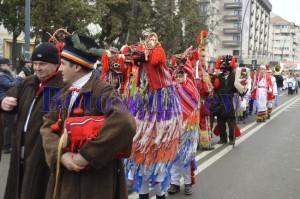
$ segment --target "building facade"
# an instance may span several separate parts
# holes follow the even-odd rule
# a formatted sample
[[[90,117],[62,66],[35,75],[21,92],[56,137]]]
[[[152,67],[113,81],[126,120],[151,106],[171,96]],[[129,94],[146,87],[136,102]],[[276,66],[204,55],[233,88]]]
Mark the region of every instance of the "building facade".
[[[230,54],[239,58],[239,61],[250,65],[253,60],[257,62],[265,62],[264,58],[268,57],[269,47],[269,38],[270,14],[272,7],[271,3],[267,0],[201,0],[203,6],[205,2],[211,3],[207,7],[209,18],[207,21],[210,34],[214,35],[215,37],[209,40],[208,48],[213,50],[208,50],[209,56],[217,54],[219,55]]]
[[[277,15],[273,13],[271,15],[271,27],[270,25],[271,30],[270,33],[271,33],[269,41],[270,50],[269,53],[270,54],[272,59],[275,60],[279,60],[282,62],[295,62],[299,60],[300,60],[300,52],[299,48],[300,36],[300,30],[299,26],[293,23],[288,21]]]

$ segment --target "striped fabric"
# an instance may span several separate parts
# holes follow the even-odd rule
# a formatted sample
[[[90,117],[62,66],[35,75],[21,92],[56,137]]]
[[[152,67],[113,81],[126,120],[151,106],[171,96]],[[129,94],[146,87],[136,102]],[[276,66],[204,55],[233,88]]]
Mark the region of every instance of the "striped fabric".
[[[69,51],[65,49],[64,48],[61,54],[61,57],[64,57],[73,61],[74,61],[74,62],[86,67],[93,69],[94,67],[93,68],[94,63],[89,61],[78,55],[73,52]]]

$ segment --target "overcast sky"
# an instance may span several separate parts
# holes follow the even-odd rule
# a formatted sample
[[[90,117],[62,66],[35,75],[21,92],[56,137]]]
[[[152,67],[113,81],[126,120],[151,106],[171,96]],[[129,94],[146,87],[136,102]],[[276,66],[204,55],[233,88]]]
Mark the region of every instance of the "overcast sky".
[[[300,1],[298,0],[269,0],[269,1],[272,5],[272,12],[287,20],[288,21],[293,22],[297,25],[300,25]]]

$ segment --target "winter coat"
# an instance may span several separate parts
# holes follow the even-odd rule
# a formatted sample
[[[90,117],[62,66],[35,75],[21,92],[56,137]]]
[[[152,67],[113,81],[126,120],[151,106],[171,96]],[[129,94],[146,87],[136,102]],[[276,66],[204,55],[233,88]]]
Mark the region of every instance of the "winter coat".
[[[0,152],[1,150],[0,157],[0,161],[1,163],[1,158],[2,152],[4,141],[4,127],[2,113],[0,113]]]
[[[10,72],[1,68],[0,69],[0,97],[4,96],[6,91],[20,83],[22,80],[22,78],[20,77],[14,78]]]
[[[50,170],[46,163],[40,133],[40,129],[43,123],[43,115],[46,113],[42,110],[47,101],[44,96],[44,92],[41,92],[36,98],[35,94],[40,83],[36,75],[27,78],[22,82],[7,92],[7,96],[18,98],[18,106],[12,111],[17,113],[17,120],[15,130],[12,136],[12,150],[5,194],[4,199],[16,199],[21,198],[17,195],[21,194],[23,199],[40,199],[44,198],[50,174]],[[29,109],[35,96],[36,100],[32,110],[28,125],[24,143],[25,145],[23,176],[20,171],[20,150],[23,131]],[[64,85],[61,74],[58,74],[46,84],[44,88],[49,87],[61,88]],[[22,187],[18,186],[22,181]]]
[[[238,92],[234,85],[235,79],[235,74],[231,72],[225,80],[225,75],[222,73],[218,76],[219,84],[217,88],[215,88],[215,92],[217,97],[213,100],[220,106],[211,111],[215,113],[215,115],[216,115],[220,117],[235,117],[234,103],[233,98],[234,98],[234,94]]]
[[[94,199],[123,199],[128,198],[125,180],[124,168],[122,159],[113,158],[123,149],[127,147],[126,154],[127,158],[130,155],[132,142],[136,129],[135,119],[127,110],[121,99],[111,85],[104,81],[98,79],[94,73],[87,83],[83,87],[79,93],[78,100],[83,96],[92,96],[86,102],[84,97],[84,104],[90,104],[89,108],[82,107],[84,111],[83,116],[88,115],[94,116],[99,115],[107,116],[105,122],[98,132],[98,136],[93,140],[83,145],[79,152],[89,163],[90,169],[77,172],[68,170],[61,164],[60,173],[60,180],[58,189],[57,198],[62,199],[71,199],[80,198],[85,199],[89,198]],[[58,114],[62,120],[62,124],[66,117],[67,113],[67,107],[63,107],[60,111],[47,114],[44,119],[44,124],[41,131],[47,162],[52,171],[47,191],[46,198],[52,198],[54,192],[58,142],[60,133],[53,130],[50,126],[58,121]],[[70,94],[66,87],[61,97],[62,106],[68,101]],[[69,117],[76,117],[73,113]],[[60,132],[62,129],[62,125],[60,126]],[[62,153],[67,152],[63,149]],[[107,107],[102,105],[106,103]]]

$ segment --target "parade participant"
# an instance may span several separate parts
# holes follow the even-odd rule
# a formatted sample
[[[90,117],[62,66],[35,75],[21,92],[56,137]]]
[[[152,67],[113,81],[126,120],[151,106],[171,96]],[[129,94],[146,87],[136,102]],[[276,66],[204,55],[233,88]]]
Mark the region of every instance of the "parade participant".
[[[239,94],[239,99],[240,103],[239,108],[237,111],[237,113],[238,121],[242,120],[245,124],[245,121],[244,121],[247,116],[247,114],[248,110],[247,110],[249,99],[250,92],[251,88],[251,84],[250,69],[245,66],[245,65],[241,63],[237,69],[236,67],[235,78],[235,82],[234,84]]]
[[[45,198],[45,194],[49,176],[50,176],[50,171],[46,163],[40,133],[40,129],[43,123],[43,117],[46,112],[43,107],[47,104],[51,89],[60,88],[64,85],[61,74],[57,72],[60,60],[58,50],[53,44],[47,43],[42,43],[33,50],[31,61],[32,59],[35,74],[28,77],[18,85],[8,91],[6,95],[1,98],[1,106],[2,110],[17,113],[17,121],[13,135],[13,145],[5,193],[4,198],[9,198],[38,199]]]
[[[198,45],[198,49],[194,51],[190,60],[193,60],[194,64],[196,86],[200,95],[199,103],[200,109],[200,124],[199,122],[200,130],[199,146],[203,150],[211,150],[215,148],[212,145],[212,130],[211,115],[209,109],[209,101],[213,94],[213,89],[211,77],[208,71],[205,67],[205,62],[204,58],[205,56],[203,53],[205,49],[207,33],[205,30],[201,30],[198,36],[197,41]]]
[[[46,160],[52,172],[50,177],[49,184],[47,189],[46,198],[91,198],[96,199],[104,198],[119,199],[128,198],[127,194],[123,163],[121,158],[130,156],[132,140],[136,130],[135,121],[131,114],[126,110],[126,106],[119,97],[113,86],[104,81],[98,79],[93,72],[93,66],[99,57],[101,52],[97,42],[86,36],[74,34],[65,38],[65,45],[61,54],[61,63],[60,70],[62,71],[63,81],[72,85],[63,88],[61,97],[59,99],[60,103],[53,102],[50,110],[55,110],[44,116],[44,124],[41,129],[41,133],[45,152]]]
[[[166,56],[164,50],[159,42],[156,33],[150,33],[148,36],[144,46],[139,46],[136,50],[140,53],[134,53],[142,56],[133,59],[140,66],[139,75],[139,86],[135,95],[129,99],[129,111],[135,116],[137,124],[137,132],[134,138],[131,157],[126,164],[127,170],[131,172],[129,178],[133,183],[133,188],[139,192],[140,199],[144,199],[149,198],[149,181],[151,187],[155,187],[156,197],[160,199],[165,198],[165,190],[169,186],[170,174],[170,167],[172,162],[176,156],[178,146],[182,127],[182,119],[181,108],[178,95],[176,89],[172,84],[171,76],[166,65]]]
[[[218,58],[215,68],[219,69],[223,72],[217,76],[214,81],[214,87],[217,97],[216,101],[220,106],[214,110],[212,110],[217,117],[217,126],[214,131],[215,134],[220,135],[220,139],[217,144],[228,143],[226,128],[226,123],[228,124],[229,130],[229,144],[233,146],[236,137],[240,135],[236,122],[235,109],[234,105],[237,101],[234,96],[237,91],[234,85],[235,79],[235,75],[233,71],[235,67],[236,63],[236,58],[230,55],[225,55]]]
[[[268,93],[273,93],[273,86],[270,77],[266,75],[266,65],[264,65],[264,64],[260,66],[258,74],[255,81],[256,83],[255,88],[252,92],[252,99],[255,100],[256,105],[258,109],[256,120],[258,122],[265,122],[268,116],[267,111],[267,101]]]
[[[183,113],[183,126],[180,143],[177,154],[171,169],[171,186],[167,191],[171,194],[175,193],[180,191],[180,178],[183,177],[185,186],[185,194],[190,195],[193,193],[192,186],[195,182],[194,172],[196,169],[196,165],[195,154],[196,154],[199,131],[199,118],[198,103],[199,95],[196,87],[194,81],[195,78],[191,63],[188,53],[189,49],[185,53],[176,55],[176,64],[177,68],[173,74],[173,80],[176,88],[180,97]]]
[[[255,114],[257,114],[257,109],[256,104],[254,99],[255,99],[254,93],[253,91],[255,90],[256,86],[257,75],[257,71],[256,68],[252,70],[251,70],[250,74],[251,80],[250,95],[249,100],[249,115],[252,115],[252,113],[255,107]]]
[[[277,95],[275,96],[274,105],[277,106],[279,101],[280,92],[282,91],[283,87],[283,82],[284,80],[282,75],[282,71],[283,67],[277,65],[277,66],[274,67],[274,75],[273,75],[276,79],[277,91]]]
[[[31,61],[30,59],[25,58],[24,61],[24,68],[23,66],[22,70],[26,76],[29,76],[33,74],[33,71]]]
[[[273,92],[268,92],[267,99],[268,100],[267,103],[267,111],[268,115],[267,118],[270,119],[273,107],[275,97],[278,95],[277,88],[276,79],[272,74],[272,69],[269,67],[267,67],[266,71],[266,75],[270,77],[271,79],[271,81],[273,88],[272,87]]]

